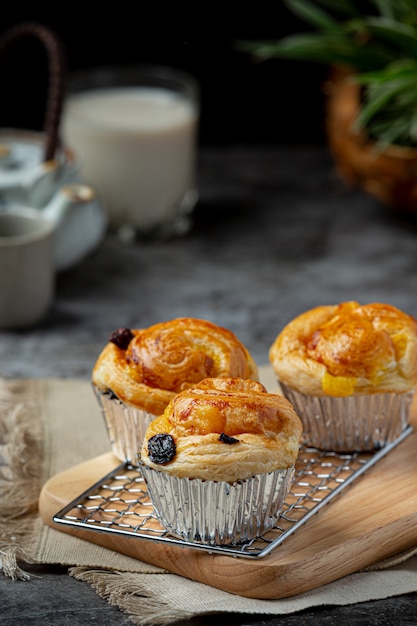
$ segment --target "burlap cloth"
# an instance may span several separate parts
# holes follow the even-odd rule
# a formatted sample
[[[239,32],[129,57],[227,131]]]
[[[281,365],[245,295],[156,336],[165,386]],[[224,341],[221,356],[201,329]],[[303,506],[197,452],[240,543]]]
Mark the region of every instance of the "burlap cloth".
[[[177,576],[166,571],[55,530],[43,524],[37,510],[39,491],[49,477],[109,450],[107,434],[89,382],[64,379],[0,381],[0,496],[2,500],[0,519],[0,570],[12,578],[27,578],[24,562],[69,565],[69,574],[90,584],[99,595],[128,615],[131,621],[138,624],[167,624],[197,615],[216,613],[228,613],[282,615],[321,605],[344,605],[417,591],[417,547],[370,570],[359,572],[317,589],[291,598],[270,601],[247,599]],[[268,367],[260,369],[262,380],[271,391],[276,385]]]

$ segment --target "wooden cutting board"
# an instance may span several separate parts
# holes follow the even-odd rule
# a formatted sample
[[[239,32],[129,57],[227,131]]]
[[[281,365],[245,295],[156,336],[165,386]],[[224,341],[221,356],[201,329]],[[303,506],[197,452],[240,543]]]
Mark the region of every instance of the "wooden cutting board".
[[[119,463],[111,453],[107,453],[65,471],[49,479],[41,491],[39,503],[40,513],[45,523],[58,530],[163,568],[171,572],[240,596],[262,599],[272,599],[289,597],[326,584],[417,545],[417,403],[415,399],[411,422],[414,429],[408,437],[327,505],[266,556],[256,559],[240,558],[177,546],[60,524],[53,521],[53,516],[65,506],[115,468]]]

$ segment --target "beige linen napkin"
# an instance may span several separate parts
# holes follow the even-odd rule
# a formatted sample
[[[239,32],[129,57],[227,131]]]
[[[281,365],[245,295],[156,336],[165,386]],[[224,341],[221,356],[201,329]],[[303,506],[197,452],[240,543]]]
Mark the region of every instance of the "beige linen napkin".
[[[7,505],[2,506],[0,521],[0,569],[13,578],[27,577],[22,562],[69,565],[71,575],[92,585],[98,594],[127,614],[137,624],[168,624],[197,615],[222,612],[233,613],[281,615],[320,605],[343,605],[393,596],[417,590],[417,548],[380,565],[382,569],[361,572],[296,597],[270,601],[249,599],[233,595],[170,573],[164,570],[71,536],[44,525],[37,512],[37,500],[41,487],[49,477],[109,450],[109,444],[104,424],[89,382],[65,379],[0,381],[0,494]],[[269,367],[262,367],[261,379],[270,391],[276,390],[276,384]]]

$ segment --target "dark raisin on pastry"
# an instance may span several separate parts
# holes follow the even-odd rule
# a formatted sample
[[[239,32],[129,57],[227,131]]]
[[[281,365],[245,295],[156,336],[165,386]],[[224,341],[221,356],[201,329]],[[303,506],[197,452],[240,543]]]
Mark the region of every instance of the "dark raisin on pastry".
[[[166,433],[161,433],[153,436],[148,440],[148,451],[149,459],[154,463],[162,465],[171,462],[176,453],[176,445],[172,436]]]
[[[219,437],[219,440],[224,443],[228,444],[232,445],[230,444],[238,443],[239,441],[239,440],[224,433],[221,433]]]
[[[113,343],[121,349],[126,350],[134,336],[133,332],[127,328],[120,328],[113,332],[109,339],[109,342]]]

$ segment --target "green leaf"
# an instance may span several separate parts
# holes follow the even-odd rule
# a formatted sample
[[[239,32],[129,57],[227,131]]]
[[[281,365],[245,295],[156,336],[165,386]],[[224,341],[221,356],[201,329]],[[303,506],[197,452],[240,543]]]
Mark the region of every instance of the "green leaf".
[[[374,79],[375,73],[370,76],[358,76],[358,83],[367,84],[364,101],[354,125],[355,130],[367,129],[368,133],[380,142],[399,143],[409,146],[412,137],[410,126],[412,115],[417,108],[417,73],[415,67],[413,71],[405,71],[394,74],[395,78],[387,79],[382,71],[377,80]]]
[[[306,33],[297,35],[292,35],[275,42],[260,42],[249,44],[241,41],[241,50],[244,46],[247,52],[251,52],[257,59],[267,59],[275,57],[310,61],[317,62],[327,65],[333,65],[339,63],[350,65],[362,71],[372,68],[380,68],[392,61],[392,56],[385,53],[385,51],[366,46],[360,46],[350,38],[341,33],[331,34]]]
[[[407,24],[403,24],[390,19],[379,17],[381,18],[365,18],[364,23],[369,30],[372,36],[377,38],[380,41],[395,45],[402,56],[411,56],[417,59],[417,29]]]
[[[362,11],[359,7],[355,6],[355,3],[348,0],[316,0],[316,4],[318,4],[331,11],[335,14],[340,14],[349,17],[358,16],[362,15]],[[295,13],[295,8],[294,6],[297,0],[284,0],[289,9]],[[306,4],[302,0],[298,0],[298,4]]]
[[[385,17],[392,19],[395,19],[396,15],[395,6],[391,0],[373,0],[373,2],[376,6],[380,14]]]
[[[407,79],[416,86],[417,84],[417,60],[411,59],[401,59],[390,64],[386,67],[381,69],[369,72],[363,72],[355,75],[353,79],[361,85],[382,83],[395,80],[400,78]]]
[[[356,126],[362,128],[380,144],[397,143],[402,146],[417,143],[417,0],[283,0],[289,9],[312,27],[313,32],[291,35],[276,41],[254,42],[240,42],[241,49],[251,53],[256,60],[276,58],[310,61],[329,66],[350,66],[356,73],[356,80],[361,89],[362,98]]]
[[[395,20],[399,22],[412,24],[416,25],[417,11],[417,5],[416,0],[372,0],[372,2],[375,6],[379,14],[383,17]]]
[[[412,112],[410,118],[409,127],[409,131],[410,137],[412,141],[417,143],[417,105],[414,110]]]
[[[391,90],[383,90],[377,93],[373,93],[368,101],[363,104],[355,123],[355,127],[358,129],[364,129],[371,118],[381,111],[384,107],[392,98],[396,92]]]
[[[333,32],[340,29],[341,27],[338,21],[334,19],[331,15],[327,13],[308,0],[288,0],[287,4],[288,4],[293,13],[306,22],[319,29]]]

